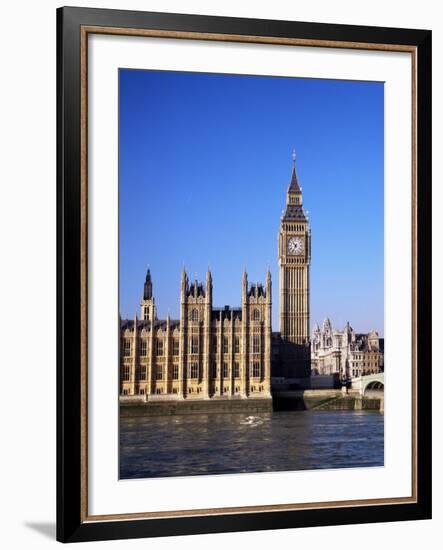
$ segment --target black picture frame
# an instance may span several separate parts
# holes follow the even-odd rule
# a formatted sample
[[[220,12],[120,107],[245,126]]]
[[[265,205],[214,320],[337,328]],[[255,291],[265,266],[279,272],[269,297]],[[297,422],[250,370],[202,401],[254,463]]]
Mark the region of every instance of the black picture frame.
[[[431,518],[431,153],[431,30],[421,30],[252,19],[67,7],[57,9],[57,540],[67,542],[271,529],[426,519]],[[81,179],[82,131],[81,108],[81,28],[85,26],[247,36],[324,41],[326,46],[330,42],[410,46],[416,50],[416,157],[415,161],[416,187],[416,322],[415,330],[417,367],[415,385],[416,458],[416,502],[267,511],[248,513],[227,513],[142,519],[88,520],[82,512],[82,462],[86,453],[82,431],[85,379],[80,367],[82,350],[82,287],[81,220],[82,202]]]

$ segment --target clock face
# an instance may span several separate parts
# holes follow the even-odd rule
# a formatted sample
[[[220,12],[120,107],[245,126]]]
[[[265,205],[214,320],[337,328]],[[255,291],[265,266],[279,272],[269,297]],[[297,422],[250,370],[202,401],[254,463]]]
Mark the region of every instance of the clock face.
[[[290,237],[287,242],[287,251],[289,255],[300,255],[302,254],[304,250],[304,246],[302,238],[298,237]]]

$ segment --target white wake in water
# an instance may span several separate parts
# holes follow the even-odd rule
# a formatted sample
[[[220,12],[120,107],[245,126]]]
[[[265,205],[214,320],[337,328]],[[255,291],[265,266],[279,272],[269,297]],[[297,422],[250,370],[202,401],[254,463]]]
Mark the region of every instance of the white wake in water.
[[[255,416],[247,416],[246,418],[240,421],[241,426],[242,425],[247,425],[253,427],[259,426],[259,425],[263,424],[263,420],[259,417]]]

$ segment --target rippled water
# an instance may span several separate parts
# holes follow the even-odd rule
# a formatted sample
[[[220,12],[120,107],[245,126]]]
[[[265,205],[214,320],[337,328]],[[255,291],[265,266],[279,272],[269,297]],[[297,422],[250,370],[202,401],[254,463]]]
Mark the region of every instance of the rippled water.
[[[256,414],[208,414],[154,417],[150,416],[122,417],[120,428],[120,477],[124,479],[150,477],[185,476],[189,475],[336,468],[384,466],[384,416],[378,412],[368,411],[291,411]]]

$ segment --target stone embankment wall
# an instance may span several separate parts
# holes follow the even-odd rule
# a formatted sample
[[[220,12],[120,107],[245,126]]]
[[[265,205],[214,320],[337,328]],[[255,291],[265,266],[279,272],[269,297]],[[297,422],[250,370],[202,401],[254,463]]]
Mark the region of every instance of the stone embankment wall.
[[[340,390],[303,390],[295,391],[278,392],[273,395],[274,409],[275,411],[284,410],[375,410],[384,411],[384,395],[381,391],[379,396],[362,397],[357,393],[345,393]]]
[[[122,416],[131,416],[150,415],[154,416],[183,414],[222,413],[255,413],[272,412],[272,399],[235,399],[227,400],[199,401],[195,400],[183,401],[154,401],[150,402],[130,401],[126,400],[120,402],[120,412]]]
[[[217,414],[226,413],[241,413],[252,414],[276,411],[331,410],[377,410],[384,413],[384,395],[382,391],[376,396],[373,391],[371,395],[362,397],[358,392],[345,393],[341,390],[290,390],[274,392],[273,399],[243,399],[200,401],[196,400],[182,401],[147,401],[132,399],[122,399],[120,403],[120,411],[122,416],[154,415],[152,416],[166,415],[213,413]]]

